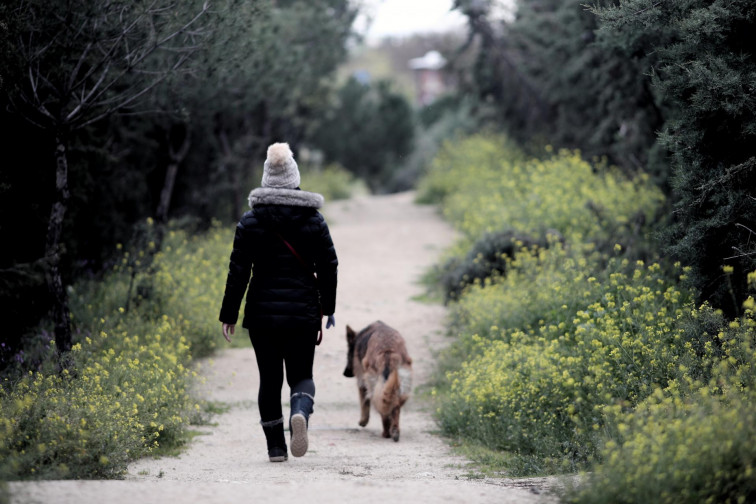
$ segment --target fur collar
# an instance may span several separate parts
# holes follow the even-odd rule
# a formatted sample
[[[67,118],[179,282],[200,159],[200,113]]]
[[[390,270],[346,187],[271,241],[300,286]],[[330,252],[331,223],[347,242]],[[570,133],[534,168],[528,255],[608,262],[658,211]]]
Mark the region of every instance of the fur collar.
[[[249,193],[249,205],[252,209],[257,205],[265,204],[276,205],[306,207],[318,209],[322,207],[324,203],[324,199],[321,194],[292,189],[256,188]]]

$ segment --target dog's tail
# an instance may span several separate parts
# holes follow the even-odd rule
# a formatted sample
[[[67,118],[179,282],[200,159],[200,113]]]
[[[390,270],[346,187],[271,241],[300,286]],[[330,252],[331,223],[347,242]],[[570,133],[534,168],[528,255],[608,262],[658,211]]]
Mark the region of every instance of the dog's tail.
[[[401,406],[408,399],[411,392],[412,384],[412,374],[411,367],[403,361],[400,354],[393,352],[385,354],[385,366],[383,372],[383,376],[385,381],[382,392],[382,401],[386,409],[397,405]],[[394,404],[397,400],[399,404]]]

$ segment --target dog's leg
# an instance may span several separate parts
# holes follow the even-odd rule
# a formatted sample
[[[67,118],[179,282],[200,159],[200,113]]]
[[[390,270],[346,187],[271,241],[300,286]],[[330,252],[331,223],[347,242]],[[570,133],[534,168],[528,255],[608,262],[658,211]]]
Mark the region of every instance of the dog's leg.
[[[400,407],[398,406],[392,410],[390,417],[391,417],[390,422],[390,435],[395,442],[399,441],[400,434],[399,423],[400,411]]]
[[[392,421],[391,414],[387,415],[382,415],[382,419],[383,427],[382,437],[386,438],[390,438],[391,436],[391,429]]]
[[[367,385],[363,382],[358,385],[359,390],[361,413],[361,417],[359,423],[360,427],[364,427],[369,423],[370,407],[370,398],[368,392]]]

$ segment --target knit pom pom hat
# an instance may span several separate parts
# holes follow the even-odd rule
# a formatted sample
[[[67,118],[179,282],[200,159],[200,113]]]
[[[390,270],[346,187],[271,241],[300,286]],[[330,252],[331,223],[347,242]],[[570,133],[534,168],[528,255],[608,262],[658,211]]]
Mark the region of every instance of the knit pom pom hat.
[[[300,176],[297,163],[294,160],[292,151],[287,143],[275,143],[270,145],[267,151],[267,158],[264,164],[264,170],[262,178],[262,187],[266,188],[289,189],[294,189],[298,187],[300,183]]]

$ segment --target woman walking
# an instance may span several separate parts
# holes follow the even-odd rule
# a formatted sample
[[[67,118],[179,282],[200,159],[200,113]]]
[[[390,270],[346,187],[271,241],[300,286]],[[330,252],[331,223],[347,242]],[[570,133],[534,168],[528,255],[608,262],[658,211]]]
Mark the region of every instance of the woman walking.
[[[290,414],[289,421],[291,452],[294,457],[304,456],[308,447],[307,427],[313,410],[315,391],[313,368],[315,348],[322,336],[322,318],[327,315],[327,329],[334,325],[338,261],[327,223],[318,211],[325,201],[321,195],[300,190],[300,177],[297,164],[287,143],[275,143],[268,148],[261,186],[249,194],[250,210],[241,217],[236,229],[224,296],[219,318],[224,336],[229,343],[235,329],[242,300],[247,290],[242,326],[248,330],[257,361],[260,378],[258,403],[270,461],[281,462],[288,459],[281,395],[285,366],[287,382],[290,388]]]

